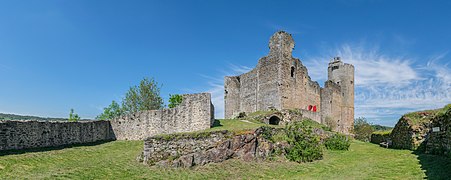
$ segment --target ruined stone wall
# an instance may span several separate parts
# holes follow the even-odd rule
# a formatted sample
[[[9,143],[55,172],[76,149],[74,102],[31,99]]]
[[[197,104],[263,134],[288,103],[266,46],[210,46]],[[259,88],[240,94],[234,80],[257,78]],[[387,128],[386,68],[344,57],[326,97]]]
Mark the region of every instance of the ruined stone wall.
[[[278,80],[283,84],[280,86],[282,97],[282,107],[285,109],[308,109],[308,106],[316,106],[317,112],[320,112],[321,107],[320,98],[320,90],[321,88],[317,82],[311,80],[310,76],[308,75],[308,71],[306,67],[302,65],[302,62],[298,59],[292,58],[288,61],[284,61],[282,66],[281,73],[282,79]]]
[[[224,113],[225,118],[230,118],[235,116],[236,115],[240,112],[240,93],[241,85],[240,78],[239,76],[227,77],[226,75],[225,80],[225,88],[224,97],[225,103],[224,101],[225,109],[225,115]]]
[[[279,88],[280,82],[278,82],[280,63],[278,58],[276,58],[280,56],[277,54],[270,54],[270,55],[259,60],[257,67],[258,75],[258,80],[257,95],[258,93],[257,102],[257,111],[264,111],[269,110],[269,107],[273,107],[277,109],[281,109],[281,96]]]
[[[321,113],[319,112],[314,112],[302,109],[300,109],[301,114],[302,112],[302,117],[304,118],[308,118],[315,121],[319,123],[321,123]]]
[[[60,122],[38,121],[0,121],[0,151],[5,150],[15,150],[33,148],[53,147],[65,145],[88,143],[99,141],[114,140],[115,137],[110,125],[110,121],[92,121],[70,122]]]
[[[442,113],[438,113],[433,119],[431,124],[431,129],[427,138],[425,145],[425,152],[431,154],[436,154],[443,155],[447,156],[451,158],[451,104],[450,104],[445,107],[445,108]],[[438,128],[438,131],[434,132],[432,128]]]
[[[329,63],[328,72],[328,80],[333,82],[340,86],[342,98],[341,113],[341,119],[339,123],[342,127],[341,127],[345,133],[350,131],[353,129],[354,117],[354,66],[350,64],[343,63],[338,56],[333,61]]]
[[[208,93],[200,93],[198,94],[189,94],[183,95],[183,99],[181,104],[174,108],[168,109],[144,111],[129,115],[126,115],[111,121],[112,127],[118,140],[141,140],[148,137],[159,134],[163,134],[198,131],[210,128],[214,121],[213,110],[213,106],[211,102],[211,95]]]
[[[321,91],[321,105],[322,109],[321,110],[322,116],[321,120],[323,124],[332,124],[332,129],[335,131],[344,133],[347,132],[347,128],[343,128],[345,127],[342,122],[342,96],[340,86],[335,83],[331,81],[327,81],[325,82],[325,86]]]
[[[255,112],[257,108],[257,91],[258,81],[257,70],[253,70],[240,76],[241,89],[240,90],[240,100],[239,98],[240,104],[240,112],[244,112],[248,113],[251,112]]]

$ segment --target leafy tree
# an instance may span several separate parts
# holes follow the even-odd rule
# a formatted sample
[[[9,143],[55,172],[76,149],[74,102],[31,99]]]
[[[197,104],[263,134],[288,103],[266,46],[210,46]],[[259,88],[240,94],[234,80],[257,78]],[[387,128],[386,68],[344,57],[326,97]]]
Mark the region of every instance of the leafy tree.
[[[153,79],[144,78],[140,83],[139,86],[130,87],[129,91],[126,94],[124,100],[123,98],[122,106],[125,112],[132,113],[145,110],[150,110],[161,109],[165,106],[163,100],[160,95],[160,87],[157,82]]]
[[[169,103],[168,107],[170,108],[174,108],[180,104],[181,104],[183,100],[183,96],[181,95],[176,94],[174,95],[170,95],[169,102]]]
[[[74,113],[74,109],[71,109],[70,112],[68,121],[71,122],[76,122],[80,120],[80,116],[79,118],[78,114]]]
[[[115,118],[121,116],[124,112],[123,108],[115,101],[113,100],[111,104],[108,107],[104,108],[104,112],[95,118],[98,120],[110,120]]]
[[[364,117],[360,117],[354,120],[354,129],[355,139],[367,142],[370,141],[371,135],[374,131],[374,130],[370,123],[368,123],[366,119]]]

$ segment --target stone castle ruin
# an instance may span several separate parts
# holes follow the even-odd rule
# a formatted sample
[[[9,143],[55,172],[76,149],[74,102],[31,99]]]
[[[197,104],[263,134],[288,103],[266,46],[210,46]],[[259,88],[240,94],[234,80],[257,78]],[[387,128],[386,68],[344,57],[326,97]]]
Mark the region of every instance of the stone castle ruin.
[[[292,52],[295,45],[294,41],[291,35],[283,31],[278,31],[270,38],[269,45],[270,51],[268,55],[260,59],[256,67],[249,72],[238,76],[231,76],[225,77],[225,119],[237,117],[241,113],[249,113],[274,109],[280,110],[287,109],[297,109],[301,111],[303,116],[324,124],[333,124],[334,130],[339,132],[348,133],[353,128],[354,116],[354,65],[343,63],[339,57],[335,57],[329,64],[328,69],[328,78],[323,89],[316,81],[312,81],[306,68],[299,59],[292,57]]]

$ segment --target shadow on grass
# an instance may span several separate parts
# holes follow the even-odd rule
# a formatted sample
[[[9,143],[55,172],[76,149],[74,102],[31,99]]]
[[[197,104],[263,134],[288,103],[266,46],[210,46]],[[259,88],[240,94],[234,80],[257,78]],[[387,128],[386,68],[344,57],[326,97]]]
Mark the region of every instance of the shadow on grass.
[[[215,127],[219,127],[223,126],[220,122],[219,120],[215,119],[213,124],[212,128]]]
[[[17,150],[10,150],[0,151],[0,156],[13,155],[23,154],[27,153],[38,152],[43,152],[56,150],[60,150],[68,148],[80,147],[87,146],[95,146],[113,141],[115,140],[102,140],[104,141],[100,141],[89,143],[76,144],[64,145],[53,147],[34,148]]]
[[[443,156],[427,154],[425,154],[420,151],[414,151],[413,154],[417,155],[417,160],[418,158],[420,165],[421,163],[421,169],[425,171],[426,177],[428,179],[449,179],[451,175],[451,158]]]

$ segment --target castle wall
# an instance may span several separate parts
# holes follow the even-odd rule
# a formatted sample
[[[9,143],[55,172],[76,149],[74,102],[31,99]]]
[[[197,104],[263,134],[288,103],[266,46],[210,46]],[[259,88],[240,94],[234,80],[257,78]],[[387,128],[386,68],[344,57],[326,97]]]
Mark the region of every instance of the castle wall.
[[[280,83],[279,81],[279,67],[280,67],[278,59],[274,55],[270,55],[261,59],[260,59],[257,67],[258,75],[258,83],[257,92],[258,96],[257,101],[257,111],[265,111],[272,107],[277,109],[281,109],[281,100],[279,88]]]
[[[240,103],[240,112],[244,112],[248,113],[251,112],[255,112],[257,108],[257,90],[258,82],[257,78],[258,78],[257,74],[257,70],[253,70],[240,76],[240,87],[241,87],[240,91],[240,95],[239,99]]]
[[[303,66],[299,59],[292,58],[292,59],[288,61],[284,61],[282,67],[281,71],[282,77],[281,81],[283,82],[281,87],[282,101],[282,109],[308,109],[308,105],[316,106],[318,113],[321,109],[320,104],[321,99],[320,94],[320,90],[321,88],[317,82],[311,80],[308,74],[307,67]]]
[[[235,76],[231,77],[225,77],[225,92],[224,97],[225,103],[225,115],[224,113],[225,118],[231,118],[238,114],[240,111],[240,91],[241,87],[240,82],[240,77],[238,76]]]
[[[334,131],[343,132],[342,107],[342,95],[340,86],[335,83],[331,81],[327,81],[325,82],[325,86],[321,91],[321,105],[322,109],[321,110],[322,116],[321,120],[323,124],[327,124],[331,125]]]
[[[197,131],[207,129],[211,127],[214,121],[213,110],[213,106],[211,102],[211,95],[208,93],[202,93],[198,94],[191,94],[183,95],[183,100],[181,104],[174,108],[168,109],[143,111],[133,114],[120,117],[111,121],[111,125],[118,140],[141,140],[147,137],[159,134],[164,134]]]
[[[308,118],[319,123],[321,123],[321,117],[322,117],[320,112],[316,112],[310,111],[303,109],[298,110],[302,113],[302,117],[304,118]]]
[[[334,58],[334,60],[330,63],[328,69],[328,79],[333,82],[339,85],[340,87],[343,99],[342,98],[341,113],[341,120],[338,124],[342,126],[342,132],[346,133],[353,129],[354,119],[354,66],[350,64],[343,63],[339,58]]]
[[[90,143],[99,141],[114,140],[115,138],[109,121],[94,121],[66,122],[34,121],[0,121],[0,151],[5,150],[15,150],[33,148],[54,147],[66,145],[77,144]]]

